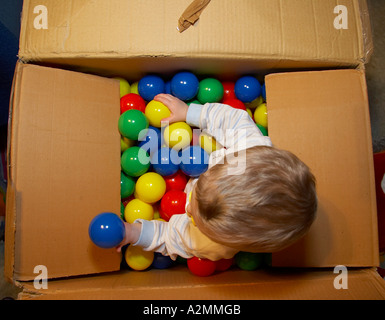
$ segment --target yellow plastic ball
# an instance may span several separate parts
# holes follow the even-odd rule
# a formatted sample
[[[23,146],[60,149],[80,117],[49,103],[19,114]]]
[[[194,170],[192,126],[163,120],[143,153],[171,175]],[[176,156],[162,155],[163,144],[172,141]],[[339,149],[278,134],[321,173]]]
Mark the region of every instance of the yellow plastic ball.
[[[125,254],[125,259],[128,266],[133,269],[137,271],[141,271],[146,269],[151,266],[152,263],[154,259],[154,253],[151,251],[145,251],[140,247],[131,245],[127,247]]]
[[[127,80],[124,79],[120,77],[115,77],[115,79],[120,81],[120,97],[121,97],[127,94],[131,93],[131,88]]]
[[[199,145],[209,154],[210,154],[214,151],[218,150],[220,148],[220,144],[211,136],[205,133],[202,133],[199,138]]]
[[[170,111],[163,103],[153,100],[147,104],[145,111],[145,114],[148,120],[150,125],[156,127],[160,128],[161,126],[161,120],[170,116]]]
[[[150,204],[154,203],[158,201],[162,198],[166,191],[166,183],[163,177],[157,173],[153,172],[148,172],[139,177],[136,183],[135,192],[136,197],[141,200],[145,202]]]
[[[132,223],[137,219],[152,220],[154,215],[153,207],[150,204],[146,203],[139,199],[132,199],[126,206],[124,212],[124,217],[127,223]]]
[[[256,108],[254,112],[254,119],[256,123],[261,125],[266,128],[268,127],[268,119],[266,103],[263,103]]]
[[[121,152],[123,152],[129,148],[130,147],[134,146],[135,143],[136,142],[125,137],[121,137],[121,141],[120,139],[121,145]]]
[[[263,103],[263,98],[264,97],[260,96],[258,97],[252,101],[248,103],[245,103],[246,108],[248,108],[252,110],[253,110]]]
[[[135,82],[131,84],[131,93],[134,93],[139,95],[138,88],[138,82]]]
[[[166,144],[169,148],[173,148],[177,150],[179,150],[186,147],[191,144],[192,136],[193,136],[191,127],[186,123],[184,122],[176,122],[166,127],[164,131],[164,140]]]

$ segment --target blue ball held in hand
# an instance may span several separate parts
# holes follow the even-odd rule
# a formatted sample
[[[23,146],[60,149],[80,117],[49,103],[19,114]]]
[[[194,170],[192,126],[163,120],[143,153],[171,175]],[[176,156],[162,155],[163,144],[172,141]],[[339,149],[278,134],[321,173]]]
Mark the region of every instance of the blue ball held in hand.
[[[98,215],[94,217],[90,223],[88,233],[89,231],[89,236],[93,243],[99,247],[104,248],[113,248],[117,246],[121,243],[124,238],[125,234],[125,229],[123,221],[115,214],[110,212],[106,212]]]

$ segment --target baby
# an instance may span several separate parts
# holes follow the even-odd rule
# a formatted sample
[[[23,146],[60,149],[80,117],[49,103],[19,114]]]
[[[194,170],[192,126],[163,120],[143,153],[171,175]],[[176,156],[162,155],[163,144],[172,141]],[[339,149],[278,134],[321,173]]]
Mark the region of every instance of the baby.
[[[196,178],[191,178],[185,189],[187,196],[185,214],[173,215],[168,222],[154,220],[150,221],[138,219],[133,224],[125,223],[125,238],[117,248],[119,253],[124,245],[129,244],[142,247],[146,251],[155,251],[169,256],[175,260],[178,255],[184,258],[199,257],[215,261],[223,258],[228,259],[240,251],[253,252],[273,252],[278,251],[294,243],[306,233],[314,220],[317,208],[317,200],[314,176],[306,165],[292,153],[273,147],[269,137],[264,136],[246,112],[223,104],[215,103],[208,103],[204,105],[192,104],[188,105],[174,96],[166,94],[158,94],[154,99],[166,105],[171,112],[170,117],[162,120],[170,122],[185,121],[189,124],[197,127],[215,138],[222,148],[211,153],[208,170]]]

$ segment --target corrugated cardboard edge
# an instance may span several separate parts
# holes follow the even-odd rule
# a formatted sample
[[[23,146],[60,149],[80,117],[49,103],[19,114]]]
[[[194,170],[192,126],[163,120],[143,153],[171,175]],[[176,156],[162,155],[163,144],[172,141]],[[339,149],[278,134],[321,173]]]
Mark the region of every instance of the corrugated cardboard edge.
[[[240,52],[234,53],[228,53],[224,56],[221,52],[188,52],[184,53],[168,52],[146,50],[130,51],[121,51],[111,48],[107,51],[99,52],[89,52],[85,51],[69,52],[63,52],[60,50],[56,52],[38,52],[38,49],[29,43],[28,34],[27,30],[31,23],[30,18],[26,13],[30,12],[30,1],[24,1],[23,12],[27,15],[21,18],[20,46],[19,57],[23,62],[47,62],[68,65],[72,65],[70,60],[85,58],[95,60],[124,59],[147,58],[176,58],[181,59],[185,58],[190,59],[224,59],[253,60],[268,61],[268,65],[267,69],[276,68],[290,68],[293,62],[304,62],[308,65],[317,67],[318,66],[331,68],[336,67],[351,67],[356,68],[360,62],[366,62],[368,59],[367,49],[362,47],[367,44],[367,48],[370,48],[371,37],[365,37],[369,34],[370,26],[369,16],[367,8],[366,0],[354,0],[352,5],[354,9],[352,15],[354,15],[355,23],[353,27],[357,29],[357,43],[360,47],[358,51],[357,56],[353,59],[344,59],[324,57],[310,58],[302,56],[283,54],[275,54],[271,55],[267,54],[250,53],[245,55]],[[363,11],[361,14],[361,7]],[[272,60],[274,62],[272,67]]]
[[[149,285],[148,281],[140,285],[132,285],[129,280],[137,277],[142,278],[148,274],[131,271],[122,272],[85,279],[70,279],[64,283],[48,284],[48,289],[35,290],[32,283],[24,283],[24,290],[19,295],[19,300],[103,300],[107,299],[130,300],[224,300],[228,299],[241,300],[266,300],[385,300],[385,281],[380,277],[375,268],[348,268],[347,273],[347,289],[339,289],[334,286],[336,279],[339,273],[334,273],[332,269],[321,269],[316,270],[308,269],[282,269],[276,268],[265,270],[250,271],[230,270],[218,275],[206,278],[195,277],[181,266],[173,270],[157,270],[153,277],[166,279],[170,273],[177,274],[175,281],[170,281],[166,283],[155,281],[156,285]],[[184,281],[177,283],[180,276],[191,278],[188,286]],[[232,277],[232,281],[223,281],[223,277]]]
[[[369,63],[371,56],[373,53],[374,48],[372,35],[370,18],[367,0],[358,0],[361,24],[361,31],[363,42],[363,51],[364,49],[362,62],[366,64]]]
[[[19,62],[16,64],[10,100],[9,115],[8,139],[7,144],[7,160],[8,164],[7,171],[8,176],[6,200],[6,216],[5,223],[6,221],[5,236],[5,258],[4,275],[8,282],[13,282],[13,276],[15,256],[15,242],[16,220],[16,196],[13,182],[15,171],[14,173],[13,156],[13,138],[11,141],[11,137],[15,137],[17,134],[17,126],[15,125],[17,122],[17,112],[14,112],[14,106],[18,104],[22,71],[24,67],[23,63]]]

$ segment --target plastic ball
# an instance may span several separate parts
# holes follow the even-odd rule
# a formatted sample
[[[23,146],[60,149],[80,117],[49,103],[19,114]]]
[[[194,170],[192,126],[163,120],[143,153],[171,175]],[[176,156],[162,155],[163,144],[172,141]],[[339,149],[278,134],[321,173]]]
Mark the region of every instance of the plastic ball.
[[[264,83],[261,88],[261,94],[264,101],[266,101],[266,88],[265,83]]]
[[[167,146],[176,150],[180,150],[190,145],[192,138],[192,129],[187,123],[183,122],[176,122],[171,124],[165,128],[163,136],[164,136],[164,141]]]
[[[134,93],[130,93],[125,95],[120,99],[120,106],[121,114],[128,110],[135,109],[140,111],[144,113],[145,112],[146,104],[144,100],[140,95]]]
[[[162,198],[166,191],[166,184],[162,176],[157,173],[153,172],[148,172],[139,177],[136,183],[135,192],[136,198],[137,198],[147,203],[154,203],[158,201]]]
[[[212,78],[207,78],[199,82],[199,88],[197,96],[197,99],[203,104],[207,103],[220,102],[223,97],[224,93],[224,89],[222,84],[219,80]]]
[[[200,147],[204,149],[207,153],[207,154],[211,154],[213,152],[217,150],[221,147],[219,143],[216,142],[215,138],[205,133],[202,133],[199,138],[199,143]]]
[[[182,191],[178,190],[170,190],[165,193],[161,200],[160,205],[160,217],[166,221],[170,221],[168,220],[175,214],[181,214],[185,213],[186,197],[186,193]]]
[[[144,202],[139,199],[132,199],[126,206],[124,210],[124,217],[126,222],[131,223],[132,223],[137,219],[152,220],[154,215],[154,211],[152,205],[149,204]]]
[[[161,147],[161,142],[162,138],[160,129],[149,125],[146,135],[139,141],[138,146],[146,151],[147,151],[150,156],[155,152]]]
[[[245,104],[240,100],[235,98],[228,98],[223,101],[223,104],[225,104],[237,109],[246,110]]]
[[[149,125],[160,128],[161,126],[161,120],[170,116],[171,114],[170,110],[162,103],[158,101],[152,100],[147,105],[145,110],[145,114],[149,121]]]
[[[123,221],[115,214],[110,212],[106,212],[98,215],[93,218],[89,225],[89,236],[93,243],[99,247],[104,248],[113,248],[121,243],[125,235],[125,229]]]
[[[176,97],[184,101],[186,101],[194,98],[198,92],[199,88],[199,81],[197,77],[193,73],[189,72],[180,72],[173,77],[171,81],[171,93]]]
[[[113,79],[119,80],[120,84],[120,97],[124,97],[123,96],[130,93],[131,91],[130,85],[126,79],[120,77],[116,77]]]
[[[236,98],[234,90],[235,84],[234,82],[224,82],[222,83],[224,90],[223,101],[227,99],[234,99]]]
[[[188,269],[195,275],[203,277],[212,275],[215,272],[216,268],[216,264],[215,262],[208,259],[203,259],[195,257],[193,257],[187,260],[187,262]]]
[[[146,135],[149,123],[143,112],[135,109],[132,109],[127,111],[120,115],[118,123],[118,128],[121,135],[128,138],[132,140],[136,140],[140,139]]]
[[[253,119],[253,115],[252,111],[248,108],[246,108],[246,110],[250,118]]]
[[[228,259],[221,259],[215,262],[216,264],[216,271],[225,271],[229,269],[233,264],[234,263],[234,259],[232,258]]]
[[[122,171],[121,174],[121,198],[126,198],[133,194],[135,189],[135,181],[132,177],[125,175]]]
[[[129,139],[125,137],[121,137],[121,141],[120,139],[121,145],[121,152],[123,152],[129,148],[130,147],[134,146],[135,143],[134,140]]]
[[[140,80],[138,84],[138,90],[139,94],[144,100],[149,101],[153,100],[153,99],[157,94],[164,93],[165,91],[165,83],[163,79],[158,76],[154,75],[149,75],[145,76],[141,79]]]
[[[128,246],[125,252],[125,260],[128,266],[133,269],[137,271],[141,271],[146,269],[150,267],[154,259],[154,253],[151,251],[144,251],[141,247],[135,246],[129,245],[131,246]]]
[[[240,78],[236,81],[234,89],[236,97],[240,100],[245,103],[248,103],[252,101],[261,95],[261,86],[259,82],[255,77],[249,76],[245,76]]]
[[[168,94],[172,94],[171,89],[171,81],[167,81],[165,84],[165,91],[164,93]]]
[[[185,103],[189,106],[191,105],[189,104],[196,104],[201,105],[200,101],[195,99],[196,100],[189,101]]]
[[[139,95],[138,88],[138,82],[135,82],[131,84],[131,93],[134,93]]]
[[[124,151],[121,157],[121,166],[125,174],[126,174],[132,177],[136,177],[140,176],[145,173],[149,169],[150,165],[150,158],[147,152],[143,149],[136,146],[133,146]]]
[[[151,163],[155,171],[159,174],[163,176],[169,176],[175,174],[179,169],[179,157],[177,151],[168,147],[164,147],[157,150],[151,157]]]
[[[208,169],[209,159],[207,152],[203,150],[200,146],[190,146],[183,150],[182,149],[181,162],[179,166],[183,173],[191,177],[197,177]]]
[[[259,129],[264,136],[268,136],[268,132],[266,128],[261,125],[257,123],[258,124],[256,124]]]
[[[254,121],[262,126],[266,128],[268,127],[268,117],[266,103],[263,103],[256,108],[254,112]]]
[[[152,265],[153,268],[158,269],[166,269],[171,267],[174,265],[174,261],[168,256],[164,256],[160,253],[156,252],[154,254],[154,259]]]
[[[259,253],[242,252],[238,252],[235,256],[235,261],[237,266],[243,270],[245,270],[250,271],[255,270],[261,267],[263,262],[263,255]]]
[[[257,107],[264,102],[262,96],[260,96],[258,97],[252,101],[248,103],[245,104],[246,108],[248,108],[252,110],[255,110],[256,106]]]
[[[187,178],[185,174],[180,170],[179,170],[174,174],[169,176],[165,176],[164,179],[166,183],[166,192],[170,190],[179,190],[183,191],[184,190],[187,183]]]

